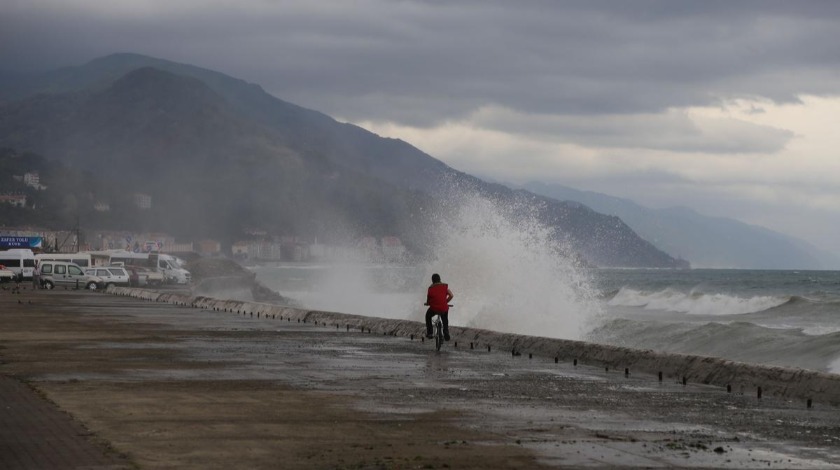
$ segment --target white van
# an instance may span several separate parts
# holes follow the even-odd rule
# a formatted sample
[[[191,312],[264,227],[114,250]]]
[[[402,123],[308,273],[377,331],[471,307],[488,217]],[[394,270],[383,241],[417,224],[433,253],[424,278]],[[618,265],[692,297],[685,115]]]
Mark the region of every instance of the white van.
[[[184,268],[181,260],[174,256],[157,252],[147,253],[136,253],[124,250],[107,250],[99,252],[92,252],[94,264],[97,267],[101,265],[110,266],[140,266],[150,268],[162,274],[166,283],[189,284],[191,281],[191,274]]]
[[[62,261],[46,261],[39,263],[40,271],[40,281],[42,286],[46,289],[52,289],[56,287],[75,288],[84,288],[90,290],[95,290],[105,287],[104,279],[95,276],[89,275],[84,272],[81,267],[73,263]]]
[[[92,260],[91,267],[120,265],[125,266],[133,265],[142,266],[148,266],[148,254],[144,253],[135,253],[125,250],[115,249],[110,250],[94,251],[90,252]]]
[[[44,253],[35,255],[35,259],[40,262],[45,261],[64,261],[71,262],[83,268],[88,268],[93,266],[92,258],[90,252],[80,252],[78,253]]]
[[[191,281],[191,273],[182,267],[182,263],[180,259],[171,255],[163,254],[157,254],[157,267],[159,271],[163,273],[167,282],[181,284],[189,284]],[[154,253],[150,255],[150,260],[154,260],[155,255]]]
[[[35,256],[31,249],[8,249],[10,250],[0,251],[0,265],[2,265],[24,279],[32,279],[35,263]]]

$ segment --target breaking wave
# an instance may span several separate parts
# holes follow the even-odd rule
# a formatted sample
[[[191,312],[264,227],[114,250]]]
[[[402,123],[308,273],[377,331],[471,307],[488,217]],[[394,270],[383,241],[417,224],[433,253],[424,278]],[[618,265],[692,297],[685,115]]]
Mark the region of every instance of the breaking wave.
[[[613,306],[640,307],[649,310],[657,310],[698,315],[735,315],[759,312],[783,305],[791,301],[791,297],[765,296],[742,297],[719,293],[683,292],[669,288],[655,292],[645,292],[628,288],[622,288],[608,301],[608,305]]]
[[[436,271],[451,285],[456,297],[450,320],[454,324],[499,331],[578,340],[589,326],[589,321],[600,313],[600,305],[586,275],[578,269],[568,255],[568,248],[553,238],[551,230],[538,222],[521,207],[504,207],[484,197],[469,194],[459,196],[454,211],[447,214],[434,250],[437,258],[425,266],[427,278]]]
[[[781,329],[762,326],[749,322],[732,322],[728,323],[712,322],[701,323],[644,321],[625,319],[614,319],[595,329],[587,335],[588,340],[606,344],[636,348],[651,349],[668,352],[720,357],[738,361],[793,367],[799,367],[835,373],[840,372],[840,332],[817,335],[810,335],[798,328]]]
[[[450,312],[450,324],[506,332],[566,339],[579,339],[591,326],[589,322],[601,313],[602,306],[585,272],[577,268],[566,246],[555,238],[551,229],[538,222],[526,205],[502,204],[469,191],[452,190],[444,200],[444,206],[435,208],[432,248],[433,259],[411,266],[374,265],[369,262],[347,263],[306,268],[299,266],[268,266],[253,269],[261,282],[308,308],[382,317],[423,321],[426,308],[423,304],[432,273],[439,273],[455,294],[454,307]]]

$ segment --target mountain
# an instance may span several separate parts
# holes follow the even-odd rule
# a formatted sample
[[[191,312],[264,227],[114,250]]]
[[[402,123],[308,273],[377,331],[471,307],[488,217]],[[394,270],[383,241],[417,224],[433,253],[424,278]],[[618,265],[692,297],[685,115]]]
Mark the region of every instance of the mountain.
[[[655,210],[644,207],[631,201],[594,192],[582,191],[561,185],[532,182],[523,186],[528,190],[560,200],[577,201],[605,214],[617,215],[642,237],[652,242],[657,248],[689,260],[693,267],[760,269],[836,269],[840,264],[836,256],[819,250],[803,241],[757,226],[726,218],[705,216],[689,208],[679,207]]]
[[[314,236],[325,239],[365,235],[399,235],[410,249],[421,253],[428,249],[433,213],[446,197],[457,197],[459,188],[467,188],[506,207],[532,207],[532,212],[555,229],[555,237],[566,241],[588,262],[603,266],[681,267],[686,265],[659,250],[632,231],[617,217],[603,215],[583,206],[485,182],[455,170],[401,140],[383,138],[365,130],[271,96],[260,87],[210,70],[133,54],[115,54],[83,65],[21,80],[6,74],[0,81],[7,85],[0,93],[0,146],[38,153],[73,168],[92,171],[128,191],[149,193],[156,202],[149,225],[185,236],[217,237],[228,243],[240,236],[246,228],[257,228],[279,234]]]

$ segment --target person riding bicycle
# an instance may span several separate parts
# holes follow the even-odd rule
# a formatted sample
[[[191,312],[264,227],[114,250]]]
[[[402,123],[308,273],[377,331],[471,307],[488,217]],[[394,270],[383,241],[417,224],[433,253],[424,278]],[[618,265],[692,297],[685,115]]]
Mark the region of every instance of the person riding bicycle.
[[[441,276],[436,273],[432,275],[432,285],[428,288],[426,305],[429,306],[425,316],[427,334],[427,338],[433,338],[431,318],[435,315],[439,315],[442,321],[444,337],[446,341],[450,340],[448,324],[448,317],[449,303],[454,297],[447,284],[441,282]]]

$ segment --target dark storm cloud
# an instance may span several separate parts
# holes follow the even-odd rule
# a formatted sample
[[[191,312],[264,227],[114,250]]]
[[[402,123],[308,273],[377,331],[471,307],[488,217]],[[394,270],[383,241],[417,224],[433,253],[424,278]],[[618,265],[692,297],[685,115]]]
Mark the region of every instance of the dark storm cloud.
[[[840,1],[754,1],[368,0],[145,0],[106,2],[98,0],[0,0],[0,69],[41,69],[75,65],[116,52],[133,52],[209,68],[259,84],[277,97],[342,118],[409,140],[453,166],[502,181],[538,178],[626,196],[659,207],[680,203],[713,213],[799,232],[840,252],[838,240],[835,141],[819,125],[831,119],[836,102],[824,103],[803,95],[840,96]],[[801,98],[805,104],[790,113],[768,102],[797,103]],[[737,110],[757,118],[766,108],[769,119],[746,122]],[[774,213],[774,205],[800,218]]]
[[[15,2],[0,8],[0,58],[4,68],[73,65],[113,52],[138,52],[215,69],[258,83],[282,98],[352,120],[385,120],[425,125],[459,117],[490,104],[528,113],[583,115],[658,112],[669,108],[711,104],[728,97],[764,97],[778,101],[795,101],[800,93],[834,94],[838,92],[840,2],[705,2],[407,1],[266,2],[257,0],[238,2],[234,8],[223,2],[137,2],[112,6],[96,1]]]

